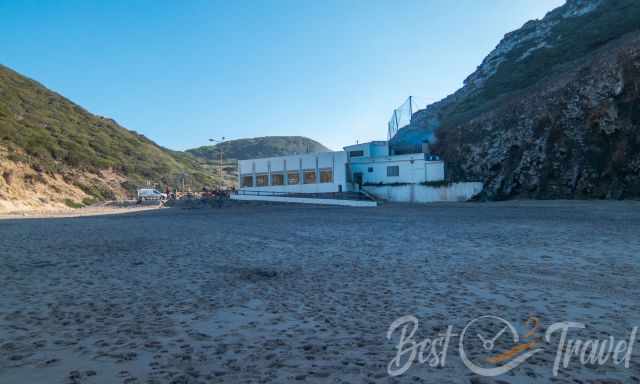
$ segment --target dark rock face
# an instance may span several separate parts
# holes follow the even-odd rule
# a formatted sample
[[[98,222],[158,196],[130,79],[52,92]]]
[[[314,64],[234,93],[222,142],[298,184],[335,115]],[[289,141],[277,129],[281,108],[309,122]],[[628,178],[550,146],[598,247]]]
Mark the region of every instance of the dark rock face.
[[[518,30],[509,33],[466,80],[459,91],[413,115],[412,125],[398,133],[396,141],[409,146],[419,132],[434,134],[434,150],[446,160],[448,179],[481,181],[485,183],[484,199],[530,198],[640,198],[639,93],[640,0],[568,0],[566,4],[548,13],[543,19],[531,21]]]
[[[485,182],[484,198],[501,199],[513,197],[552,198],[632,198],[640,196],[640,32],[634,32],[614,41],[582,59],[569,65],[567,70],[533,86],[499,100],[492,109],[466,122],[445,127],[438,132],[440,140],[438,150],[449,163],[449,177],[456,179],[479,179]]]

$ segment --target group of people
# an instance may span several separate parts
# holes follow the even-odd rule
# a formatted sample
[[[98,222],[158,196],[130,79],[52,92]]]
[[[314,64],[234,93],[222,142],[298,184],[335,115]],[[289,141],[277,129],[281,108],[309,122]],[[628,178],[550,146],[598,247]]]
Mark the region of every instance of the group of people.
[[[230,195],[235,191],[235,188],[228,189],[216,188],[211,188],[203,187],[199,197],[203,203],[211,203],[215,202],[218,207],[222,206],[225,201],[230,199]],[[198,199],[197,193],[193,193],[189,192],[185,193],[180,193],[176,191],[172,191],[170,187],[167,186],[165,189],[166,200],[176,200],[185,198],[190,199]]]
[[[229,189],[223,189],[217,188],[213,190],[210,190],[203,186],[201,197],[202,202],[211,202],[209,203],[215,202],[216,207],[222,207],[225,201],[229,200],[230,196],[234,189],[235,188]]]

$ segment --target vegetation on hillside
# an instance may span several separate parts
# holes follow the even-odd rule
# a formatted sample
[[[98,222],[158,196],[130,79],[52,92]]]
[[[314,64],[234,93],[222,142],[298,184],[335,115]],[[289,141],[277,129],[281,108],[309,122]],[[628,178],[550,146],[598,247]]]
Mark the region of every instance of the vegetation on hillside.
[[[442,114],[443,125],[453,125],[474,117],[483,111],[494,108],[500,97],[515,92],[521,91],[554,73],[567,71],[566,66],[627,33],[640,30],[640,2],[636,0],[605,0],[593,11],[582,16],[564,18],[551,28],[547,46],[537,49],[534,42],[520,44],[508,52],[494,75],[489,77],[481,89]],[[550,17],[561,17],[553,14],[564,11],[560,8],[550,14]]]
[[[580,58],[624,34],[640,28],[640,5],[637,0],[606,0],[592,12],[579,17],[569,17],[556,24],[551,31],[550,46],[533,51],[529,56],[522,58],[529,49],[534,48],[530,45],[524,44],[509,52],[506,60],[499,67],[495,75],[488,79],[484,89],[484,96],[490,98],[515,89],[521,89],[533,84],[549,73],[551,68],[558,64],[570,62]]]
[[[0,64],[0,146],[7,148],[10,160],[29,164],[38,171],[53,174],[64,174],[70,171],[84,171],[97,174],[102,170],[110,170],[127,178],[122,187],[130,191],[148,181],[162,185],[175,185],[178,177],[187,174],[193,187],[213,184],[216,180],[201,166],[199,161],[187,153],[171,151],[161,147],[142,135],[121,127],[114,120],[94,115],[58,94]],[[93,185],[82,185],[84,191],[99,198],[105,198],[108,193]]]
[[[427,124],[435,121],[437,141],[432,149],[447,162],[447,176],[449,180],[481,180],[485,183],[482,198],[503,199],[516,197],[551,198],[603,198],[610,199],[637,198],[640,194],[640,137],[638,129],[640,118],[640,2],[636,0],[568,0],[565,5],[551,12],[542,21],[530,21],[519,30],[509,33],[456,93],[426,109],[418,122],[425,132],[434,128]]]
[[[326,151],[330,150],[318,142],[308,138],[300,136],[268,136],[254,138],[231,140],[212,146],[205,146],[188,150],[187,152],[197,157],[212,160],[219,160],[221,150],[225,159],[234,159],[238,160],[254,158],[260,158]]]

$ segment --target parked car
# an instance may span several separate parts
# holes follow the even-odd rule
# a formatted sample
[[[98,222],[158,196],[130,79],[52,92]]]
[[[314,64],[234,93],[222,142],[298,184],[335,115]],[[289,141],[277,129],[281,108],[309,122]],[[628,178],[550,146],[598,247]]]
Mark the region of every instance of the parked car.
[[[138,189],[137,193],[138,201],[139,202],[145,201],[148,200],[165,200],[167,199],[167,195],[158,191],[155,189]]]

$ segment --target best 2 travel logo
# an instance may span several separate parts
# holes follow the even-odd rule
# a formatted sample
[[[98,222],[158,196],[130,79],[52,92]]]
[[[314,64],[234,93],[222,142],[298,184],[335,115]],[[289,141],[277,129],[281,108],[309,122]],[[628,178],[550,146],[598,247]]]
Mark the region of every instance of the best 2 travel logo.
[[[458,338],[458,351],[460,359],[467,368],[476,374],[489,377],[501,375],[519,366],[535,355],[550,347],[552,342],[557,341],[556,354],[552,369],[553,376],[557,376],[560,369],[568,369],[571,364],[592,365],[609,365],[629,367],[637,335],[638,327],[632,327],[627,339],[616,339],[612,336],[596,339],[582,339],[572,336],[574,332],[586,328],[585,324],[577,322],[560,322],[551,324],[543,334],[540,319],[531,316],[525,323],[523,332],[519,332],[513,324],[501,317],[490,315],[482,316],[469,321],[459,333],[454,333],[454,327],[449,325],[445,331],[433,337],[420,340],[415,338],[420,324],[416,316],[408,315],[397,319],[390,325],[386,335],[388,340],[397,341],[395,345],[396,354],[387,367],[387,371],[390,376],[399,376],[406,372],[415,364],[426,364],[431,367],[442,367],[446,365],[447,352],[452,346],[452,338]]]

